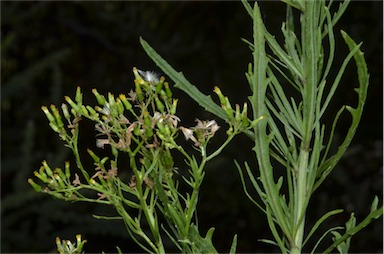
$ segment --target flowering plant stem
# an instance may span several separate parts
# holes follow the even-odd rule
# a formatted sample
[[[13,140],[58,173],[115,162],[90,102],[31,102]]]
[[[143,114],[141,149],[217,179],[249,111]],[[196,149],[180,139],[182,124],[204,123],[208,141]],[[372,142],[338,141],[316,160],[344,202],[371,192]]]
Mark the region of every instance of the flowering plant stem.
[[[93,215],[98,219],[119,219],[123,221],[130,236],[146,253],[167,253],[164,239],[170,240],[182,253],[217,253],[212,241],[214,228],[209,229],[204,238],[199,231],[196,209],[205,173],[206,164],[220,154],[227,145],[240,133],[246,134],[254,144],[253,150],[258,164],[258,169],[251,169],[247,161],[243,167],[235,161],[245,193],[250,200],[266,214],[267,221],[274,239],[262,239],[261,241],[278,246],[282,253],[318,252],[319,243],[331,235],[332,243],[321,253],[328,253],[336,249],[341,253],[348,253],[351,238],[373,220],[382,216],[383,208],[378,206],[379,200],[375,196],[368,216],[357,225],[353,212],[344,227],[330,228],[320,235],[313,246],[306,245],[326,219],[344,211],[340,209],[327,212],[308,230],[306,230],[306,213],[311,196],[327,177],[341,158],[351,142],[361,118],[368,88],[369,75],[360,44],[356,44],[344,31],[340,32],[350,51],[343,62],[333,80],[327,75],[334,66],[335,41],[333,28],[348,6],[349,1],[342,2],[334,13],[330,12],[333,1],[313,1],[283,0],[287,5],[287,20],[282,24],[283,46],[265,28],[257,1],[253,7],[245,0],[241,0],[253,23],[253,41],[244,40],[252,52],[253,62],[249,64],[246,74],[250,91],[249,101],[240,106],[231,104],[218,86],[213,89],[220,102],[216,104],[211,97],[202,93],[162,58],[144,39],[140,38],[140,42],[147,53],[169,78],[175,82],[175,87],[184,91],[201,106],[227,123],[226,141],[211,153],[208,144],[219,128],[215,120],[197,120],[196,126],[188,128],[179,125],[180,119],[176,114],[178,100],[173,98],[171,89],[165,78],[134,68],[134,89],[117,97],[110,93],[106,97],[93,90],[98,105],[92,106],[83,104],[83,94],[77,89],[74,101],[69,97],[65,97],[66,103],[62,104],[60,112],[54,105],[42,107],[51,127],[72,151],[75,158],[77,169],[71,169],[68,161],[63,168],[51,169],[45,160],[35,175],[41,185],[32,180],[28,180],[35,190],[66,201],[81,201],[113,206],[118,214],[112,217]],[[347,66],[352,57],[356,63],[359,86],[355,90],[358,96],[358,103],[356,107],[345,105],[335,114],[332,126],[325,126],[323,117],[335,93]],[[87,150],[94,163],[93,171],[81,161],[79,147],[79,122],[84,120],[94,121],[96,132],[96,148]],[[330,155],[330,149],[339,118],[347,110],[352,118],[348,132],[335,153]],[[80,252],[85,242],[77,235],[77,246],[67,242],[57,241],[59,253]],[[177,139],[179,134],[192,143],[196,153],[189,153]],[[293,7],[300,13],[300,29],[295,28]],[[174,154],[181,155],[186,164],[174,166]],[[253,188],[261,198],[262,204],[257,203],[248,188]],[[229,253],[236,253],[237,236],[235,234]],[[102,149],[109,150],[110,156],[100,158],[97,154]],[[286,171],[282,176],[273,167],[277,162]],[[123,165],[120,159],[123,155],[129,159],[129,165]],[[247,109],[250,103],[253,115],[249,118]],[[181,191],[180,185],[187,187],[188,191]],[[292,86],[294,92],[289,92],[288,86]],[[245,177],[250,179],[250,184],[246,184]]]
[[[265,28],[257,1],[253,7],[245,0],[241,1],[253,21],[253,42],[245,41],[252,51],[253,61],[246,74],[251,92],[249,99],[254,116],[248,122],[261,121],[242,131],[254,141],[255,156],[258,162],[260,176],[256,178],[254,173],[245,161],[246,173],[255,189],[261,198],[263,205],[257,203],[249,193],[241,166],[236,162],[246,194],[256,206],[265,212],[274,240],[261,240],[279,246],[282,253],[301,253],[305,244],[323,222],[331,216],[343,212],[340,209],[328,212],[318,220],[305,237],[305,217],[310,197],[330,173],[342,156],[351,142],[360,120],[365,102],[368,87],[369,77],[363,54],[360,50],[361,44],[357,45],[344,31],[340,32],[350,51],[340,67],[335,79],[331,80],[328,75],[332,67],[335,50],[334,26],[347,8],[349,1],[340,2],[338,10],[334,13],[329,12],[333,2],[284,0],[287,5],[287,19],[282,26],[284,41],[283,48]],[[176,83],[176,87],[182,90],[208,111],[231,124],[232,118],[226,111],[231,107],[228,98],[222,95],[220,89],[215,88],[215,93],[222,97],[221,101],[222,107],[218,107],[209,96],[203,94],[180,73],[175,70],[145,41],[141,39],[142,46],[157,65]],[[326,126],[322,122],[323,116],[333,97],[348,64],[353,57],[356,62],[359,86],[356,90],[358,97],[358,104],[356,108],[347,105],[340,108],[335,116],[332,126]],[[312,248],[311,253],[317,252],[318,245],[327,235],[332,234],[333,243],[325,250],[326,254],[335,248],[341,253],[348,253],[350,238],[359,231],[373,219],[379,218],[383,212],[383,208],[378,208],[378,197],[374,198],[369,216],[357,226],[353,213],[345,227],[335,227],[326,231]],[[347,134],[335,154],[329,155],[335,129],[340,116],[346,109],[352,115],[352,122]],[[286,177],[281,176],[276,183],[272,159],[286,168]],[[301,33],[298,37],[294,24],[293,7],[300,12]],[[284,88],[289,85],[293,86],[295,93],[289,93]],[[284,182],[288,188],[286,194],[281,190]],[[270,48],[272,54],[266,54],[266,45]],[[329,50],[328,59],[323,53]],[[345,233],[340,233],[339,229],[345,229]]]
[[[173,98],[171,89],[163,77],[159,78],[152,73],[141,71],[134,67],[135,90],[131,90],[128,95],[121,94],[116,98],[110,93],[106,97],[93,90],[98,106],[83,105],[83,96],[78,86],[74,101],[69,97],[64,97],[68,104],[61,104],[62,114],[54,105],[42,107],[51,127],[72,151],[79,171],[71,170],[69,162],[65,162],[65,169],[56,168],[52,170],[46,161],[34,174],[45,186],[36,183],[31,179],[27,180],[35,190],[64,200],[89,202],[114,206],[118,216],[109,217],[94,215],[97,219],[122,219],[130,236],[146,253],[167,253],[163,237],[169,238],[182,253],[217,253],[212,243],[213,227],[203,238],[199,232],[196,212],[200,189],[204,178],[206,164],[221,153],[234,137],[243,130],[253,128],[246,118],[246,107],[241,113],[239,107],[233,112],[228,110],[228,113],[244,116],[231,124],[227,134],[227,138],[221,146],[212,153],[208,147],[209,141],[219,129],[215,120],[207,121],[197,120],[197,126],[189,128],[179,126],[180,118],[176,116],[177,100]],[[110,148],[111,157],[100,157],[92,150],[88,148],[88,153],[94,162],[94,173],[90,178],[90,172],[82,163],[79,150],[79,122],[87,119],[95,123],[97,149]],[[176,142],[179,133],[183,134],[185,139],[193,141],[197,154],[193,155],[186,152],[185,148]],[[58,240],[58,252],[67,253],[82,248],[84,243],[80,241],[66,249]],[[178,153],[184,158],[186,165],[174,166],[173,153]],[[129,166],[122,166],[119,161],[120,156],[128,156]],[[182,183],[191,191],[181,192],[179,187]],[[231,248],[231,254],[236,250],[236,235]],[[119,175],[122,170],[129,175],[128,179]],[[159,216],[163,217],[167,224],[160,224]]]

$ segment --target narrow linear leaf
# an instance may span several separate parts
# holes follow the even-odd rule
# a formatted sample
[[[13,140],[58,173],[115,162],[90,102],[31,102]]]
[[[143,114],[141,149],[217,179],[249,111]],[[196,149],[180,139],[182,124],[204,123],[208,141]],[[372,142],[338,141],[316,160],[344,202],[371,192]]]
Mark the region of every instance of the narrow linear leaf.
[[[321,253],[329,253],[340,244],[360,231],[364,228],[369,224],[370,224],[372,220],[377,219],[383,215],[383,207],[380,208],[374,211],[371,211],[370,213],[361,223],[354,227],[348,230],[347,231],[345,234],[338,239],[328,248],[323,252]]]
[[[228,120],[227,116],[223,109],[214,102],[211,97],[206,95],[202,93],[193,85],[187,80],[181,72],[178,72],[163,59],[145,40],[140,37],[140,42],[143,48],[148,55],[165,74],[175,82],[175,87],[180,89],[186,93],[201,106],[206,110],[212,113],[220,118],[224,120]]]
[[[303,247],[306,243],[318,228],[321,224],[323,222],[327,219],[332,216],[340,213],[344,211],[342,209],[338,209],[329,212],[322,216],[315,224],[312,228],[308,235],[307,236],[303,243]]]
[[[230,252],[228,253],[233,254],[237,253],[236,252],[237,244],[237,234],[235,234],[233,238],[232,244],[231,245]]]
[[[339,147],[337,152],[320,166],[319,172],[323,172],[321,179],[316,183],[317,187],[321,181],[323,181],[326,176],[324,174],[329,174],[341,158],[350,144],[355,134],[356,130],[361,118],[362,113],[366,99],[369,81],[369,76],[366,63],[364,57],[364,55],[357,46],[355,42],[343,31],[340,31],[343,37],[348,46],[350,51],[354,51],[356,48],[356,51],[353,56],[356,62],[359,84],[359,88],[355,89],[358,94],[358,104],[355,109],[348,106],[345,107],[352,114],[352,122],[347,134],[343,142]]]

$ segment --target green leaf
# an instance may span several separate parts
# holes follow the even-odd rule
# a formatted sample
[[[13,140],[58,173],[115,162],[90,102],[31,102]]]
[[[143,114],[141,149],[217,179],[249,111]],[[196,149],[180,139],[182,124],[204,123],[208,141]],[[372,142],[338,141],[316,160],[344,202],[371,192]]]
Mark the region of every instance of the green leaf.
[[[329,253],[335,248],[348,239],[360,231],[373,221],[371,220],[377,219],[383,215],[383,207],[382,207],[378,209],[370,212],[369,214],[362,222],[355,226],[353,220],[349,222],[346,223],[347,227],[351,227],[352,228],[346,230],[346,231],[340,238],[336,239],[335,239],[334,243],[323,252],[321,253]]]
[[[358,104],[356,108],[353,108],[347,105],[346,108],[350,113],[352,117],[352,122],[347,134],[343,142],[339,147],[337,153],[335,154],[320,165],[319,169],[320,179],[316,182],[314,190],[316,189],[331,171],[335,166],[341,158],[350,144],[355,134],[357,128],[360,121],[366,99],[369,81],[369,76],[366,63],[364,58],[364,54],[360,50],[355,42],[343,31],[340,31],[351,52],[356,50],[353,56],[356,62],[359,84],[359,88],[355,89],[358,95]],[[342,110],[338,112],[338,116],[340,115]]]
[[[334,227],[329,229],[324,233],[323,234],[316,243],[311,252],[311,254],[316,253],[321,253],[319,252],[315,252],[315,251],[322,240],[330,233],[334,231],[339,229],[343,229],[343,227],[337,226],[339,227]]]
[[[339,210],[334,210],[327,213],[320,218],[315,224],[312,228],[308,235],[307,236],[303,243],[303,247],[306,243],[321,224],[321,223],[327,219],[332,216],[340,213],[344,211],[341,209],[337,209]]]
[[[224,110],[213,101],[211,97],[206,95],[202,93],[193,85],[187,80],[181,72],[178,72],[163,59],[145,40],[140,37],[140,42],[143,48],[148,55],[167,76],[175,82],[175,87],[180,89],[186,93],[201,106],[206,110],[212,113],[220,118],[224,120],[229,120]]]
[[[194,253],[217,253],[217,251],[214,247],[212,243],[212,236],[215,229],[213,227],[209,229],[207,233],[205,238],[201,237],[199,233],[198,229],[196,225],[191,225],[191,226],[189,234],[189,238],[191,242],[194,247]]]
[[[237,234],[235,234],[233,238],[232,244],[229,252],[230,254],[234,254],[236,253],[237,241]]]

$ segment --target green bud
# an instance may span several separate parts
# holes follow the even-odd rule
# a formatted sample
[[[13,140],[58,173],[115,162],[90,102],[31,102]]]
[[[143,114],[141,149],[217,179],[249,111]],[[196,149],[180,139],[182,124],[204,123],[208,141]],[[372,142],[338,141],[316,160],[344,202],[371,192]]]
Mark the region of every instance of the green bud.
[[[172,98],[172,92],[170,88],[169,87],[169,86],[168,82],[165,82],[164,85],[167,97],[170,98]]]
[[[136,67],[133,67],[133,72],[136,80],[142,83],[143,83],[143,80],[141,76],[139,75],[138,70]]]
[[[156,124],[158,128],[161,133],[165,133],[165,131],[164,124],[162,122],[158,121],[157,122]]]
[[[223,108],[225,111],[230,121],[231,120],[234,118],[233,110],[228,98],[229,97],[225,97],[225,103]]]
[[[65,175],[66,179],[70,179],[71,174],[70,173],[70,163],[69,161],[65,161]]]
[[[136,126],[133,130],[134,135],[139,136],[140,134],[140,127],[138,126]]]
[[[120,94],[119,97],[122,102],[127,110],[131,110],[132,108],[132,106],[130,102],[129,102],[124,94]]]
[[[164,77],[161,77],[160,80],[156,85],[156,93],[160,93],[163,87],[163,84],[165,80]]]
[[[53,173],[51,169],[45,160],[42,162],[42,163],[45,170],[45,171],[49,177],[52,177]]]
[[[49,124],[51,128],[54,132],[60,133],[60,130],[55,123],[50,122]]]
[[[100,187],[102,186],[98,183],[92,178],[89,180],[89,182],[92,186],[93,185]]]
[[[106,104],[106,100],[104,96],[99,94],[97,90],[96,89],[92,89],[92,92],[95,96],[97,100],[97,101],[99,104],[100,105],[104,106]]]
[[[87,149],[87,151],[90,155],[94,161],[94,162],[98,163],[96,162],[100,162],[100,158],[92,151],[93,150]]]
[[[79,106],[82,105],[83,96],[82,95],[80,86],[78,86],[76,91],[75,100]]]
[[[100,162],[101,166],[102,165],[106,164],[104,163],[107,162],[109,158],[108,157],[104,157]]]
[[[117,110],[119,114],[120,115],[124,113],[124,106],[122,102],[118,97],[116,100],[116,104]]]
[[[175,115],[178,101],[178,99],[173,99],[172,106],[170,110],[170,114],[173,115]]]
[[[144,99],[144,96],[142,90],[140,86],[140,84],[136,83],[135,84],[135,90],[137,97],[137,98],[141,103]]]
[[[90,116],[86,107],[87,106],[81,105],[81,114],[88,118],[90,118]]]
[[[77,104],[74,103],[70,97],[66,96],[64,97],[65,99],[72,108],[76,113],[79,112],[80,108]]]
[[[221,105],[225,105],[226,101],[224,96],[221,91],[219,87],[215,86],[214,88],[214,92],[218,95]]]
[[[150,128],[148,128],[145,130],[147,138],[151,138],[153,135],[154,134],[152,129]]]
[[[145,127],[150,129],[151,127],[151,119],[149,113],[146,111],[144,111],[143,114],[144,119],[144,123]]]
[[[111,150],[114,157],[116,158],[117,157],[119,152],[118,153],[118,149],[114,146],[111,146]]]
[[[40,172],[34,171],[34,175],[38,178],[45,183],[46,183],[48,179],[46,174],[40,170]],[[42,166],[40,169],[43,168]]]
[[[51,114],[46,106],[42,106],[41,108],[49,121],[49,122],[54,123],[55,121],[55,117]]]
[[[249,121],[247,115],[247,104],[248,103],[244,102],[242,114],[242,124],[245,129],[249,124]]]
[[[64,125],[62,121],[62,119],[58,110],[55,105],[50,105],[50,108],[53,114],[53,115],[55,118],[57,125],[57,127],[61,129]]]
[[[108,93],[108,101],[110,108],[114,107],[115,103],[114,95],[112,93]]]
[[[64,197],[61,193],[55,192],[50,192],[49,194],[53,196],[58,199],[63,199]]]
[[[95,110],[95,108],[94,110],[91,106],[87,105],[86,108],[90,114],[91,117],[94,118],[98,119],[98,114]]]
[[[238,124],[239,123],[241,122],[241,118],[240,107],[237,103],[235,106],[236,107],[235,114],[235,120]]]
[[[158,110],[162,113],[164,113],[164,107],[165,109],[164,105],[156,95],[155,100],[156,106]]]
[[[61,106],[64,116],[69,122],[71,117],[68,110],[67,104],[64,104],[64,102]]]
[[[58,187],[65,188],[66,186],[66,185],[63,180],[58,174],[54,174],[53,177],[57,182],[57,184],[60,186]]]
[[[33,188],[36,192],[41,192],[41,188],[42,189],[40,185],[36,184],[33,180],[34,179],[29,178],[28,181],[28,182]]]
[[[61,179],[66,179],[66,177],[64,173],[61,168],[55,168],[54,173],[58,175]]]

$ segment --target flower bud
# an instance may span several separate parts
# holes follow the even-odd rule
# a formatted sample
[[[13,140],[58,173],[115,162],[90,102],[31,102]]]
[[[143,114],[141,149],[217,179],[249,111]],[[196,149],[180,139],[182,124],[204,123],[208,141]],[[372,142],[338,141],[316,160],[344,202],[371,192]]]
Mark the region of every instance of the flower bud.
[[[90,116],[87,109],[84,105],[81,105],[81,114],[86,117],[89,118],[90,118]]]
[[[49,177],[52,177],[53,173],[51,169],[45,160],[42,162],[42,163],[45,170],[45,171]]]
[[[106,104],[106,100],[104,96],[99,94],[97,90],[96,89],[92,89],[92,92],[95,96],[97,100],[97,101],[99,104],[100,105],[104,106]]]
[[[114,95],[112,93],[108,93],[108,102],[110,106],[110,108],[114,107],[115,103]]]
[[[65,99],[72,108],[76,113],[79,112],[80,108],[77,104],[74,103],[70,97],[66,96],[64,97]]]
[[[46,106],[42,106],[41,108],[49,121],[49,122],[54,123],[55,121],[55,119],[53,115],[51,114]]]
[[[172,115],[175,115],[178,101],[178,99],[173,99],[172,104],[170,111],[171,116]]]
[[[234,118],[233,110],[228,98],[229,97],[225,97],[225,103],[223,108],[225,111],[230,121],[231,120]]]
[[[82,95],[80,86],[78,86],[76,91],[75,100],[79,106],[82,105],[83,96]]]
[[[43,167],[42,165],[39,171],[40,172],[34,171],[34,175],[38,178],[45,183],[46,183],[48,179],[46,174],[43,171]]]
[[[163,87],[163,82],[164,84],[165,78],[163,77],[161,77],[159,81],[156,85],[156,93],[160,93]]]
[[[58,187],[65,188],[66,186],[66,185],[63,180],[58,174],[54,174],[53,177],[57,182],[57,184],[60,186]]]
[[[236,107],[235,114],[235,120],[238,124],[239,123],[241,122],[241,118],[240,107],[237,103],[235,106]]]
[[[29,184],[33,187],[36,192],[41,192],[41,188],[42,189],[40,185],[36,184],[33,180],[34,179],[29,178],[28,181]]]
[[[165,109],[164,105],[156,95],[155,100],[156,106],[158,110],[162,113],[164,113],[164,107]]]
[[[61,106],[64,116],[69,122],[71,117],[68,110],[67,104],[64,104],[64,102]]]
[[[100,162],[100,158],[92,151],[93,150],[87,149],[87,151],[90,155],[94,161],[95,162],[97,163]]]
[[[140,84],[136,83],[135,84],[135,91],[138,99],[141,103],[144,99],[144,96],[142,90],[140,86]]]
[[[91,117],[95,119],[98,119],[98,114],[91,106],[87,105],[86,108],[90,114]]]
[[[131,110],[132,109],[132,105],[131,104],[128,100],[124,94],[120,94],[119,97],[122,102],[127,110]]]
[[[171,89],[170,90],[168,82],[165,82],[164,85],[167,97],[170,98],[172,98],[172,94],[173,96]]]
[[[65,177],[68,179],[70,179],[71,174],[70,173],[70,163],[69,161],[65,161]]]
[[[57,126],[60,130],[64,125],[63,123],[59,112],[55,105],[50,105],[50,108],[53,114],[53,115],[55,118],[57,125]]]
[[[124,106],[122,102],[118,97],[116,100],[116,104],[117,110],[120,116],[121,115],[124,113]]]
[[[215,86],[214,88],[214,92],[218,95],[221,105],[225,105],[225,102],[226,104],[225,98],[221,91],[219,87]]]
[[[114,146],[111,146],[111,150],[114,157],[116,158],[117,157],[119,152],[118,153],[118,149]]]
[[[247,104],[248,103],[244,102],[242,114],[242,125],[245,129],[249,124],[249,121],[247,115]]]

